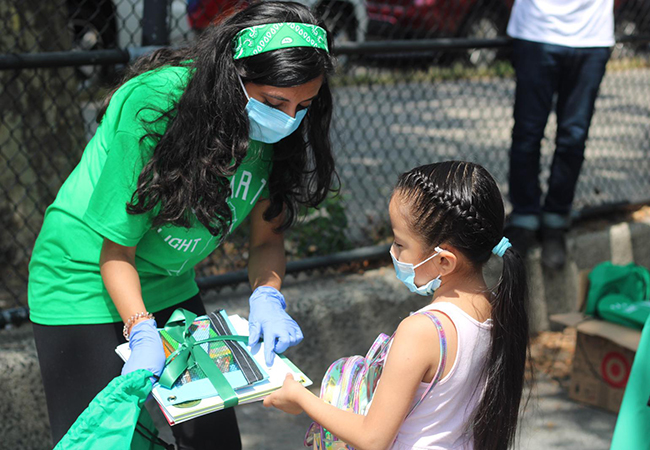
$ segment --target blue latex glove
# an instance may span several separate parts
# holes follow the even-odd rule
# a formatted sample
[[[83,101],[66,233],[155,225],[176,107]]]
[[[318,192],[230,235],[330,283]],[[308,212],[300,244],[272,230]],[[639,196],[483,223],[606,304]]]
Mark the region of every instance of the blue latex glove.
[[[130,336],[129,345],[131,352],[129,359],[124,365],[122,369],[122,375],[141,369],[145,369],[151,372],[157,378],[161,375],[164,368],[166,359],[164,350],[155,319],[150,319],[138,323],[132,327]],[[155,381],[152,376],[152,383]]]
[[[261,286],[254,291],[249,300],[250,307],[249,322],[249,346],[253,347],[253,352],[257,351],[255,347],[262,336],[265,344],[265,359],[267,366],[272,366],[274,358],[274,353],[283,353],[288,348],[297,344],[304,338],[299,326],[285,311],[286,305],[283,295],[275,288],[268,286]]]

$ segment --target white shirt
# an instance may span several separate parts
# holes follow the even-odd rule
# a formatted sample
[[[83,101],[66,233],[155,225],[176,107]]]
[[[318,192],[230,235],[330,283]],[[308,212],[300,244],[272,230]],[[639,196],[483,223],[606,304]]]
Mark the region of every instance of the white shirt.
[[[405,420],[400,428],[391,450],[473,450],[473,436],[467,430],[468,423],[481,398],[485,385],[484,367],[490,350],[492,321],[479,322],[454,304],[445,301],[428,305],[420,310],[436,311],[446,315],[454,324],[457,335],[457,351],[455,360],[449,373],[433,387],[426,397]],[[414,405],[428,389],[428,383],[420,383],[413,401]]]
[[[614,0],[515,0],[507,30],[507,34],[514,38],[536,42],[573,47],[610,47],[615,44],[614,31]]]

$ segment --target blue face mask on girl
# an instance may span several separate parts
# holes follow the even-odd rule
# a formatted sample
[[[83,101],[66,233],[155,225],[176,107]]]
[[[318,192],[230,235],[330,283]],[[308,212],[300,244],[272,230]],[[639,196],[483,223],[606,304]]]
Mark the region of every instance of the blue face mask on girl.
[[[428,296],[433,294],[435,290],[439,288],[441,284],[441,276],[439,276],[420,287],[416,286],[414,282],[415,274],[415,269],[427,262],[442,252],[442,248],[436,247],[435,248],[436,253],[425,260],[416,265],[411,264],[398,261],[393,254],[391,249],[390,253],[396,272],[397,278],[412,292],[424,296]]]
[[[249,96],[240,77],[238,76],[242,88],[248,100],[246,107],[250,124],[249,138],[254,140],[270,144],[276,143],[288,136],[296,131],[307,112],[307,108],[301,110],[296,113],[294,118],[277,109],[269,106]]]

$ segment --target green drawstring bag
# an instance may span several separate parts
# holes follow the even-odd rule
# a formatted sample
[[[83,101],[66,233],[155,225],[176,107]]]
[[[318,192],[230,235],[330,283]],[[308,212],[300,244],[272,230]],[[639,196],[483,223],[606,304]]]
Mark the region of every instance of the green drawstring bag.
[[[153,375],[145,370],[139,370],[115,378],[95,397],[56,446],[55,450],[129,449],[134,450],[165,450],[174,448],[158,438],[158,432],[148,412],[143,407],[144,403],[153,388],[149,378]]]
[[[585,313],[604,320],[640,330],[650,315],[650,273],[646,268],[632,263],[624,266],[615,265],[610,262],[605,262],[596,266],[589,275],[589,291],[587,297]]]

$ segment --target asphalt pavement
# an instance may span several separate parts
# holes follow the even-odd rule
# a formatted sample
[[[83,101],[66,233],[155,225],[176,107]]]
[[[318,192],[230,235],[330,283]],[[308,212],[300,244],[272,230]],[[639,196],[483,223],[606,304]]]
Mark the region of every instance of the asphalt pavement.
[[[608,450],[616,420],[616,415],[612,413],[576,403],[568,398],[566,392],[553,380],[544,380],[537,383],[532,395],[521,423],[519,440],[515,448],[525,450],[558,450],[562,449],[581,450]],[[303,442],[304,434],[312,420],[306,415],[293,416],[256,404],[245,406],[237,410],[245,449],[258,450],[293,449],[304,449]]]
[[[399,174],[416,166],[449,159],[473,161],[484,165],[496,179],[505,198],[508,193],[507,181],[512,128],[515,82],[513,78],[485,77],[438,81],[408,79],[409,71],[369,69],[364,76],[373,81],[333,89],[335,107],[331,134],[341,180],[343,198],[353,240],[364,241],[371,232],[373,225],[386,221],[388,199]],[[647,175],[650,150],[650,68],[626,68],[619,65],[610,66],[601,86],[591,127],[583,166],[574,202],[575,209],[619,202],[633,203],[646,200],[650,191],[650,179]],[[541,150],[541,169],[540,180],[543,186],[548,176],[555,145],[556,116],[553,112],[549,118]]]
[[[474,161],[485,166],[496,179],[506,199],[508,194],[507,177],[512,128],[515,82],[512,77],[479,77],[437,81],[408,79],[416,73],[408,70],[371,68],[357,68],[358,83],[333,88],[334,110],[331,131],[331,137],[341,181],[341,190],[349,223],[348,235],[356,244],[366,243],[374,228],[386,224],[388,199],[399,174],[419,165],[450,159]],[[650,69],[646,67],[624,67],[611,64],[601,86],[592,123],[583,166],[574,202],[575,209],[619,202],[633,203],[647,200],[650,189],[650,179],[647,175],[650,150]],[[540,181],[544,184],[548,176],[554,149],[556,117],[551,113],[542,144]],[[99,103],[88,102],[81,107],[89,140],[97,127],[94,119]],[[418,78],[427,77],[418,71]]]

